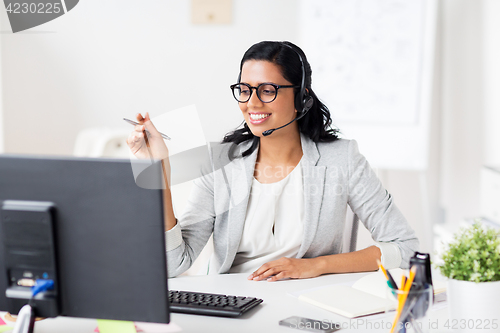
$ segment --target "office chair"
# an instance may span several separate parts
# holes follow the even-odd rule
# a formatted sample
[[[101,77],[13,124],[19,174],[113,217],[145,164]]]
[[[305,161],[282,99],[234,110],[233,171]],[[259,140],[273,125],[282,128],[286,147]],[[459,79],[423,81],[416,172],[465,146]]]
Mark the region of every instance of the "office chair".
[[[346,221],[343,238],[342,249],[342,253],[347,253],[356,251],[357,245],[358,234],[359,224],[359,219],[356,214],[353,213],[348,205],[346,216]]]
[[[127,130],[104,128],[88,128],[79,132],[76,139],[73,155],[80,157],[96,157],[119,158],[129,158],[130,154],[126,141],[131,131]]]

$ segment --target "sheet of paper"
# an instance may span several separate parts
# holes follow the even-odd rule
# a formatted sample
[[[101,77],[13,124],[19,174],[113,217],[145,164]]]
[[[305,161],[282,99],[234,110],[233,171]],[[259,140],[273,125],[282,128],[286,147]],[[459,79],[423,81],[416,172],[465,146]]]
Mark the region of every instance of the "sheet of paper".
[[[135,328],[134,322],[127,321],[105,320],[99,319],[97,320],[99,331],[101,333],[137,333],[136,329]]]
[[[327,288],[300,295],[298,300],[302,300],[332,312],[339,314],[348,318],[352,318],[387,311],[396,308],[397,302],[375,296],[353,288],[348,286],[340,285],[332,285]]]
[[[1,326],[0,327],[0,332],[4,332],[8,331],[13,330],[13,327],[3,325]]]
[[[352,286],[355,289],[360,290],[373,295],[383,298],[387,298],[389,288],[387,284],[387,280],[385,276],[380,269],[379,271],[369,274],[361,278],[355,282]],[[399,285],[402,275],[406,273],[400,268],[393,269],[388,270],[395,281]]]
[[[290,292],[288,293],[289,295],[297,298],[301,296],[300,295],[312,292],[316,290],[324,289],[329,287],[330,285],[323,285],[317,287]],[[353,282],[347,282],[345,283],[341,283],[335,285],[339,285],[352,286],[353,284]]]

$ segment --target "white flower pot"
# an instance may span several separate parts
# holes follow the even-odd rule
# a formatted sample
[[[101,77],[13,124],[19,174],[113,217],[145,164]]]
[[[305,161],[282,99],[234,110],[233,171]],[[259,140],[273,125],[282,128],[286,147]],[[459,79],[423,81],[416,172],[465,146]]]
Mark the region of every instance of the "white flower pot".
[[[458,332],[500,332],[500,281],[490,282],[480,282],[480,283],[450,279],[447,283],[447,292],[450,320],[450,328],[454,329]]]

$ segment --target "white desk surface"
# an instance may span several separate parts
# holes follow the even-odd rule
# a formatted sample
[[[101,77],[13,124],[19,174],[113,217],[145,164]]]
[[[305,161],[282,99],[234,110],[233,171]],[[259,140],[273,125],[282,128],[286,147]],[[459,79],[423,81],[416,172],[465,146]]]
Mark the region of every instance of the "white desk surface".
[[[247,274],[235,274],[200,276],[186,276],[169,279],[169,289],[203,292],[255,297],[263,299],[263,303],[242,316],[238,318],[227,318],[179,314],[175,313],[171,314],[171,321],[180,327],[183,332],[236,332],[240,333],[249,332],[299,332],[299,330],[278,326],[278,321],[294,315],[323,321],[324,320],[341,323],[344,327],[340,332],[390,332],[386,327],[393,319],[393,314],[370,316],[361,318],[349,319],[314,306],[299,300],[289,293],[334,284],[350,284],[368,273],[356,273],[354,274],[338,274],[326,275],[311,279],[289,280],[274,282],[261,281],[257,282],[246,280]],[[35,333],[92,333],[96,327],[96,321],[92,319],[83,319],[60,317],[55,319],[48,319],[35,323]],[[430,332],[451,332],[443,328],[448,317],[446,306],[431,312],[430,320],[434,323],[438,322],[439,328]],[[5,313],[1,313],[2,319]]]

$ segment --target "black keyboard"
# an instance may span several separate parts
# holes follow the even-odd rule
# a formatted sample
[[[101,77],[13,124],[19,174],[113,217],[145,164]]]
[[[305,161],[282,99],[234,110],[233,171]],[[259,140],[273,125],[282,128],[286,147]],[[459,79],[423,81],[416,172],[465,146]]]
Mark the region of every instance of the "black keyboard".
[[[263,300],[251,297],[233,296],[224,295],[181,291],[169,290],[170,311],[176,313],[182,313],[228,317],[236,317],[241,315],[250,309],[263,302]]]

